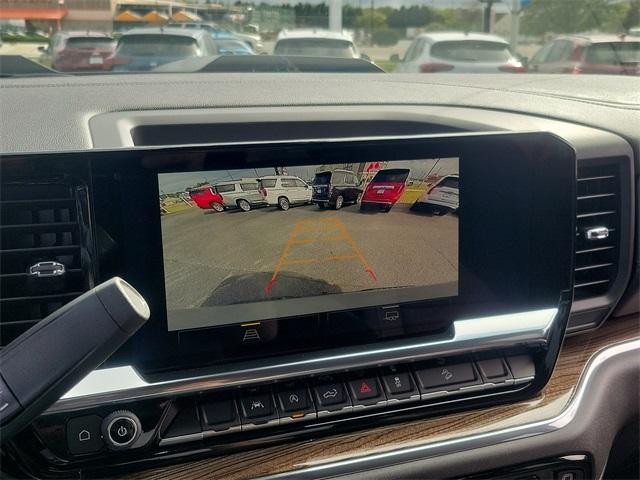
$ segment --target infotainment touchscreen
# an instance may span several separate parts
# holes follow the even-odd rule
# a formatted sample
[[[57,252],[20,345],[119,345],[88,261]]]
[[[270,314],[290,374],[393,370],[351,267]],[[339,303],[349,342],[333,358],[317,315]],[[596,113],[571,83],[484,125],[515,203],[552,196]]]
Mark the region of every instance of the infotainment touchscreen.
[[[168,329],[174,331],[218,326],[305,315],[316,313],[457,296],[459,277],[459,220],[460,182],[458,157],[433,159],[291,166],[274,165],[269,168],[161,173],[158,177]]]

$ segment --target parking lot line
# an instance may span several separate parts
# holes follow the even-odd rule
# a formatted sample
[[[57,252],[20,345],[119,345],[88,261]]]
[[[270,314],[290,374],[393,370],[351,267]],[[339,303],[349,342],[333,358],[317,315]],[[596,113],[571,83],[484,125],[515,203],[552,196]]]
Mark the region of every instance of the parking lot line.
[[[288,265],[301,265],[319,263],[330,261],[336,261],[358,259],[362,265],[366,273],[377,283],[377,276],[367,261],[351,235],[342,221],[335,217],[329,217],[320,219],[309,219],[297,221],[288,237],[287,242],[279,258],[271,278],[265,287],[265,293],[268,294],[272,291],[274,285],[283,266]],[[352,255],[335,255],[322,258],[300,259],[288,260],[292,246],[324,242],[325,241],[344,241],[348,243],[353,253]],[[325,233],[330,232],[337,231],[341,234],[337,236],[325,236],[309,239],[304,239],[298,240],[297,237],[302,234],[315,233]]]

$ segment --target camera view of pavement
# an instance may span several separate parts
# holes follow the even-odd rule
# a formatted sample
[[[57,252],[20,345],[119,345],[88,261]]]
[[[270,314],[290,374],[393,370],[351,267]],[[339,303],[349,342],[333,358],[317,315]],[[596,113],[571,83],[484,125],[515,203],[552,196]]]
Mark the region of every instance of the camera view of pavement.
[[[235,210],[218,213],[197,208],[189,208],[162,217],[162,225],[167,302],[169,310],[183,309],[367,290],[419,286],[425,286],[425,298],[429,297],[428,286],[458,281],[458,217],[452,214],[440,216],[411,211],[411,204],[398,202],[389,213],[378,211],[361,211],[358,204],[346,206],[339,210],[320,209],[315,205],[297,206],[284,212],[272,207],[256,208],[248,212]]]

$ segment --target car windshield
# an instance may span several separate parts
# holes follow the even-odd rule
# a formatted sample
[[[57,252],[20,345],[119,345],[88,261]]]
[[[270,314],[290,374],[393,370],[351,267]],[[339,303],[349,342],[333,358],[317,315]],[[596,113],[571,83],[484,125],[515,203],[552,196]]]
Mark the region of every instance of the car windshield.
[[[403,183],[406,181],[408,176],[410,172],[408,169],[391,169],[387,170],[380,170],[375,176],[373,180],[375,182]]]
[[[186,36],[182,36],[161,34],[137,34],[133,35],[125,35],[120,39],[116,54],[134,56],[163,57],[188,57],[196,55],[198,48],[195,39]]]
[[[272,73],[368,73],[402,75],[467,75],[479,74],[640,75],[640,0],[392,0],[365,2],[350,0],[301,0],[293,3],[283,0],[228,2],[153,0],[2,0],[6,8],[0,7],[0,55],[25,57],[26,62],[0,62],[0,79],[36,75],[151,75],[166,72],[216,75]],[[400,88],[390,81],[384,88]],[[242,83],[233,82],[234,87],[242,90]]]
[[[116,43],[114,39],[105,37],[104,38],[98,37],[71,37],[67,42],[67,46],[72,48],[83,49],[91,49],[107,47],[113,47]]]
[[[441,181],[438,185],[438,187],[445,187],[455,189],[459,189],[459,179],[456,177],[446,177],[445,179]]]
[[[587,50],[585,58],[587,63],[618,65],[632,63],[640,63],[640,41],[636,42],[622,42],[600,43],[591,45]]]
[[[352,58],[354,54],[353,44],[349,41],[317,38],[299,38],[297,39],[284,39],[277,42],[274,49],[274,54],[279,55],[286,55],[326,57]]]
[[[444,41],[436,43],[431,47],[431,55],[438,58],[452,61],[473,62],[506,62],[512,57],[508,44],[487,41],[467,40],[461,41]]]
[[[315,185],[328,185],[331,181],[331,172],[323,172],[325,173],[320,173],[315,176],[313,183]]]

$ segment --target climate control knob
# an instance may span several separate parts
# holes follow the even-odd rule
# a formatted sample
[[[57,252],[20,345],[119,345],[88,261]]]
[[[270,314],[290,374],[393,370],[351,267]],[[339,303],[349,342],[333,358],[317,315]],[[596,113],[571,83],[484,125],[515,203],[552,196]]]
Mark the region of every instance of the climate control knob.
[[[102,433],[104,441],[110,449],[115,450],[127,449],[131,447],[140,436],[142,429],[141,424],[137,416],[132,412],[125,410],[120,410],[110,414],[102,421]]]

